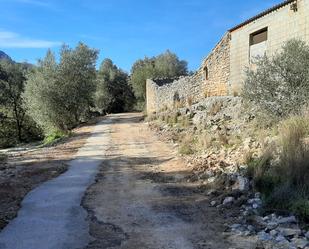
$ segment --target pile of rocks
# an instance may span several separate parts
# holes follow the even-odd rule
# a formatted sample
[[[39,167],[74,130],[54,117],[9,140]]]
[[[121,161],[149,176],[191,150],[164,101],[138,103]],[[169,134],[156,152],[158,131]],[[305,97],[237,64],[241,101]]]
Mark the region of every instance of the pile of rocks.
[[[256,198],[247,200],[249,205],[245,207],[246,211],[243,212],[253,211],[250,216],[248,212],[242,217],[247,217],[241,220],[241,223],[231,225],[230,228],[231,233],[240,237],[253,237],[257,241],[261,243],[265,248],[271,248],[275,249],[279,248],[296,249],[300,248],[303,249],[309,249],[309,232],[305,230],[301,230],[295,217],[296,216],[290,216],[286,217],[278,216],[274,213],[266,216],[252,215],[258,210],[257,206],[261,204],[260,198]]]

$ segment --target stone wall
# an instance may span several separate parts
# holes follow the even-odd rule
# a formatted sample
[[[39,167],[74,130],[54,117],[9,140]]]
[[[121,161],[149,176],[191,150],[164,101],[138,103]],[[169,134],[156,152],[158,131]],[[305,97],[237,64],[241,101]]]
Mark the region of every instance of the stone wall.
[[[147,80],[146,86],[147,106],[147,112],[150,113],[157,112],[166,108],[172,108],[176,105],[190,105],[210,96],[224,96],[228,94],[229,76],[229,67],[230,69],[229,60],[229,34],[226,34],[220,41],[205,60],[203,61],[202,65],[197,72],[193,75],[170,80],[168,79],[163,79]],[[207,67],[208,75],[206,78],[206,68]]]
[[[157,112],[164,109],[168,108],[172,108],[176,105],[187,105],[199,101],[203,96],[200,90],[202,78],[199,74],[194,74],[196,75],[190,76],[181,77],[173,81],[170,80],[169,83],[162,84],[162,82],[166,81],[167,83],[168,79],[164,79],[154,80],[148,79],[146,83],[146,95],[147,113]]]
[[[199,73],[203,75],[203,81],[201,87],[203,92],[206,97],[217,96],[225,96],[229,94],[229,87],[230,65],[230,34],[226,33],[220,41],[206,58],[202,63],[202,65],[199,70]]]

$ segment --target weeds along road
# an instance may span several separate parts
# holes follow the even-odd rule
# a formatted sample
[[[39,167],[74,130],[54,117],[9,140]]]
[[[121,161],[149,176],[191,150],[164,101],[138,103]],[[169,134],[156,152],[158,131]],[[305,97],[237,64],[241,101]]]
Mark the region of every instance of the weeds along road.
[[[58,177],[41,185],[29,193],[23,201],[17,217],[0,233],[0,249],[100,249],[105,248],[152,249],[230,248],[223,235],[225,220],[218,215],[216,209],[210,207],[207,199],[198,185],[185,181],[189,171],[185,164],[178,158],[172,146],[159,141],[142,120],[142,114],[131,113],[127,114],[109,115],[96,126],[86,144],[78,152],[75,160],[71,161],[69,170]]]

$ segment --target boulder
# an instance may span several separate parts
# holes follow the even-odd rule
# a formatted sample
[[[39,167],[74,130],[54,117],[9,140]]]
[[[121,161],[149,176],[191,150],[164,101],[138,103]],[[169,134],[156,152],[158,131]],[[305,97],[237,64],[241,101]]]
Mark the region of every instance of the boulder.
[[[279,225],[280,224],[295,223],[297,223],[297,221],[295,217],[296,216],[288,216],[290,217],[285,217],[281,218],[277,221]]]
[[[292,241],[297,247],[297,248],[301,248],[302,249],[307,247],[305,246],[309,246],[308,240],[300,238],[293,238]]]
[[[249,180],[247,178],[240,175],[238,175],[236,179],[236,181],[232,187],[233,190],[248,191],[250,186]]]
[[[233,197],[226,197],[223,201],[223,203],[221,204],[225,205],[232,204],[235,200],[235,198]]]
[[[278,230],[282,235],[286,237],[297,236],[301,234],[301,230],[298,228],[284,228],[280,227],[279,229],[278,227]]]

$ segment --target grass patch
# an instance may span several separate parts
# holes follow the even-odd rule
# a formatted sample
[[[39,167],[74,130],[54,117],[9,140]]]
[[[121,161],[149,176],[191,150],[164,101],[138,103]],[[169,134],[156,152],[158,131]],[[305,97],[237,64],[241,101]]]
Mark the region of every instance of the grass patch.
[[[194,154],[194,151],[191,145],[189,144],[182,144],[179,148],[179,153],[182,155],[189,155]]]
[[[187,135],[182,140],[179,149],[179,153],[182,155],[190,155],[195,153],[195,149],[194,149],[196,142],[194,137]]]
[[[69,137],[71,134],[71,132],[56,131],[46,136],[43,142],[43,146],[49,146],[55,144],[59,142],[65,138]]]
[[[219,112],[220,112],[223,107],[223,103],[220,101],[215,101],[217,102],[213,103],[208,112],[209,115],[213,116],[217,114]]]

